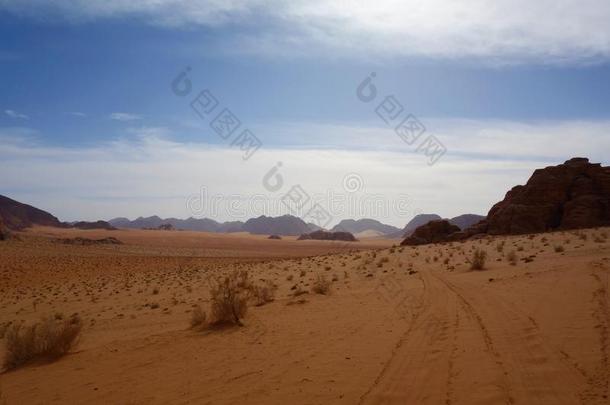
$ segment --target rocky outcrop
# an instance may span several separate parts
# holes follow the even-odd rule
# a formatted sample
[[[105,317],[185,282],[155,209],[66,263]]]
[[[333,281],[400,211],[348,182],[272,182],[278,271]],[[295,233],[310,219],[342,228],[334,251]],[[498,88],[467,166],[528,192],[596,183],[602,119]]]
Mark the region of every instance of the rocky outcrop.
[[[424,225],[425,225],[431,221],[437,220],[441,220],[443,218],[436,214],[419,214],[409,221],[409,222],[401,232],[401,237],[407,237],[413,234],[416,229]]]
[[[299,240],[323,240],[344,241],[353,242],[357,241],[353,234],[346,232],[332,232],[321,230],[306,234],[303,234],[296,239]]]
[[[116,230],[116,228],[109,223],[105,221],[100,220],[100,221],[91,222],[83,221],[76,222],[69,225],[74,228],[85,230],[99,229],[110,230]]]
[[[419,245],[442,242],[454,239],[456,234],[460,233],[460,228],[457,226],[452,224],[447,220],[436,220],[428,222],[428,223],[417,228],[410,236],[403,240],[402,245]]]
[[[74,238],[57,239],[58,243],[74,245],[86,246],[97,245],[119,245],[123,244],[123,242],[113,237],[109,237],[100,239],[93,239],[78,237]]]
[[[603,167],[599,164],[591,164],[587,158],[573,158],[563,164],[536,170],[525,185],[516,186],[507,193],[503,201],[499,202],[492,207],[486,219],[465,231],[468,236],[478,233],[497,234],[517,234],[534,233],[560,229],[586,228],[610,225],[610,167]]]

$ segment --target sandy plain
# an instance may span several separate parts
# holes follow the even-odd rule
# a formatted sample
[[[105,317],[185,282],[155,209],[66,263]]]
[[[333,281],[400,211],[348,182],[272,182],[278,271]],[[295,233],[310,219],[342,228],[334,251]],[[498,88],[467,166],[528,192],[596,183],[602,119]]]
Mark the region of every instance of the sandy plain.
[[[610,228],[520,236],[490,237],[465,242],[413,247],[394,246],[400,241],[377,239],[350,243],[321,241],[269,240],[265,237],[242,234],[224,235],[174,231],[80,231],[37,227],[19,235],[20,240],[0,243],[0,337],[11,322],[32,322],[45,315],[78,313],[85,323],[80,342],[67,356],[50,363],[35,363],[0,375],[0,403],[14,404],[71,403],[182,404],[608,404],[610,369],[609,361],[610,295]],[[193,307],[208,305],[210,279],[236,269],[247,270],[254,282],[271,282],[278,286],[273,303],[249,307],[243,326],[199,331],[188,327]],[[94,239],[113,236],[125,243],[121,245],[74,246],[58,242],[57,238],[73,238],[78,236]],[[486,270],[472,272],[468,260],[476,248],[487,251]],[[332,280],[331,294],[321,295],[309,291],[319,273]],[[4,357],[4,339],[0,339],[0,358]]]

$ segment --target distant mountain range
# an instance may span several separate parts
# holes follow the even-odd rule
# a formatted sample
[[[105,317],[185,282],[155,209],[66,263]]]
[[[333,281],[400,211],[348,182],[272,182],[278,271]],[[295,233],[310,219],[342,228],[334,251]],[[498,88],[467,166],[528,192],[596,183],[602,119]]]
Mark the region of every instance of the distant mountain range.
[[[307,223],[300,218],[290,215],[275,217],[262,216],[250,219],[245,222],[239,221],[220,222],[207,218],[190,218],[186,219],[170,218],[162,218],[158,216],[144,217],[139,217],[133,221],[122,217],[106,221],[62,223],[55,217],[47,212],[0,195],[0,218],[7,228],[14,230],[20,230],[34,225],[58,227],[70,227],[82,229],[107,229],[111,230],[116,228],[139,229],[157,229],[161,228],[218,233],[241,232],[248,232],[253,234],[270,235],[297,236],[321,230],[319,226],[312,223]],[[382,223],[374,219],[344,220],[332,228],[330,232],[348,232],[362,238],[369,237],[381,237],[400,238],[410,235],[416,228],[433,220],[442,219],[438,214],[422,214],[415,217],[402,229]],[[479,215],[467,214],[450,219],[451,223],[463,229],[467,228],[485,218]]]
[[[213,232],[241,232],[244,223],[240,221],[223,223],[220,223],[214,220],[206,218],[190,218],[186,219],[168,218],[163,219],[158,216],[152,216],[150,217],[139,217],[132,221],[126,218],[115,218],[108,221],[112,226],[119,228],[136,229],[152,229],[157,228],[162,225],[171,225],[176,229],[192,231]]]
[[[132,221],[126,218],[116,218],[109,221],[110,225],[118,228],[139,229],[156,229],[163,225],[171,225],[174,229],[218,233],[241,232],[248,232],[254,234],[279,235],[286,236],[296,236],[320,230],[321,228],[312,223],[307,223],[297,217],[290,215],[285,215],[278,217],[263,216],[250,219],[245,222],[235,221],[221,223],[207,218],[190,218],[186,219],[168,218],[163,219],[158,216],[140,217]],[[373,219],[361,219],[357,220],[349,219],[343,220],[329,231],[333,232],[348,232],[360,237],[382,237],[401,238],[405,235],[410,235],[416,228],[433,220],[443,219],[438,215],[434,214],[420,214],[413,218],[402,230],[397,227],[385,224]],[[482,215],[466,214],[450,219],[450,222],[463,229],[486,218]]]
[[[146,217],[140,217],[132,221],[126,218],[115,218],[108,221],[112,226],[119,228],[138,229],[154,229],[164,225],[170,225],[179,230],[183,230],[207,232],[219,233],[242,232],[248,232],[254,234],[273,234],[287,236],[293,236],[311,232],[321,228],[311,223],[306,223],[300,218],[290,215],[286,215],[278,217],[268,217],[263,215],[257,218],[250,219],[245,222],[239,221],[232,221],[221,223],[211,219],[205,218],[198,219],[193,217],[186,219],[169,218],[163,219],[157,216]]]

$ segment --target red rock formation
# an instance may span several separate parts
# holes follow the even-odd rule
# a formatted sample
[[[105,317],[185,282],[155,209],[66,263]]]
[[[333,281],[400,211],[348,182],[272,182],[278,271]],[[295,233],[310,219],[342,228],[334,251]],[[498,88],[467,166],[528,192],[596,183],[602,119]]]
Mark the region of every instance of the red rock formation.
[[[500,234],[519,234],[541,232],[558,229],[566,229],[585,228],[610,225],[610,167],[603,167],[599,164],[591,164],[587,158],[573,158],[560,165],[536,170],[525,185],[516,186],[507,193],[504,200],[494,205],[485,220],[467,230],[466,235],[473,235],[477,233]]]
[[[460,232],[460,228],[457,226],[452,224],[447,220],[433,220],[424,225],[421,226],[416,229],[411,236],[407,237],[400,245],[419,245],[442,242],[453,239],[453,235]]]

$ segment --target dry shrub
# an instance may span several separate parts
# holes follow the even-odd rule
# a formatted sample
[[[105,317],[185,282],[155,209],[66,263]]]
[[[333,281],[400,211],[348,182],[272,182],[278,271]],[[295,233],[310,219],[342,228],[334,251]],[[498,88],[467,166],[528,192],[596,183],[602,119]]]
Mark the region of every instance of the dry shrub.
[[[319,294],[326,295],[330,293],[331,283],[324,275],[319,274],[316,279],[314,283],[313,282],[312,290],[314,293]]]
[[[560,253],[565,251],[564,247],[561,245],[557,245],[554,247],[554,251],[557,253]]]
[[[214,324],[235,324],[243,327],[241,320],[245,315],[247,311],[247,296],[246,289],[249,285],[248,276],[247,272],[243,271],[239,272],[235,271],[227,276],[218,278],[210,290],[211,300],[211,322]]]
[[[27,363],[39,359],[44,359],[53,360],[59,358],[68,353],[71,348],[77,343],[82,329],[82,320],[75,314],[69,319],[59,321],[53,317],[48,317],[43,319],[38,323],[32,325],[26,326],[22,324],[13,324],[6,333],[6,356],[4,362],[4,367],[8,370],[14,369]]]
[[[249,292],[250,296],[254,301],[255,306],[261,306],[267,303],[274,301],[275,297],[275,293],[278,287],[270,281],[266,281],[263,285],[249,285]]]
[[[470,260],[471,270],[482,270],[485,268],[485,264],[487,257],[487,253],[485,250],[481,249],[476,249],[473,254],[472,258]]]
[[[191,316],[191,328],[195,328],[199,329],[204,328],[207,324],[207,316],[206,312],[202,309],[200,305],[197,305],[193,310]]]

